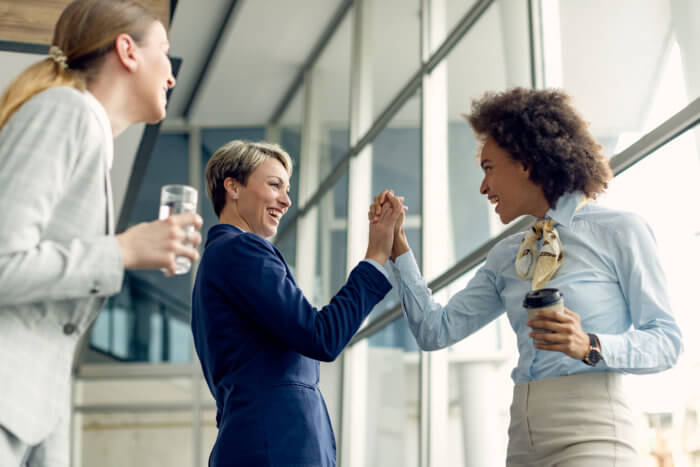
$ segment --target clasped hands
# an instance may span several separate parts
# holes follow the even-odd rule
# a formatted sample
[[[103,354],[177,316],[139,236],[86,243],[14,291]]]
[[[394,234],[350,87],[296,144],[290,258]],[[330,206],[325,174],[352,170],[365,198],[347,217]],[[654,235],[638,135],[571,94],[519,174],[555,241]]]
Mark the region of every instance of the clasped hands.
[[[551,332],[541,332],[531,331],[529,336],[539,342],[534,344],[536,349],[561,352],[577,360],[582,360],[588,351],[589,341],[588,334],[582,330],[579,315],[565,307],[562,312],[550,310],[543,310],[538,312],[535,319],[526,323],[529,327],[547,330]],[[381,225],[385,251],[390,251],[390,257],[395,259],[410,249],[405,235],[404,226],[406,208],[403,204],[404,198],[396,195],[390,190],[385,190],[376,196],[369,208],[368,215],[370,222],[370,240],[372,236],[372,229]],[[393,225],[393,230],[390,236],[384,231]],[[390,250],[386,250],[389,241],[388,237],[391,237]]]
[[[403,228],[407,207],[403,205],[404,197],[395,195],[392,190],[385,190],[375,197],[369,208],[368,215],[370,223],[370,235],[367,258],[370,258],[370,253],[377,254],[379,258],[372,257],[383,265],[389,257],[396,258],[410,249]]]

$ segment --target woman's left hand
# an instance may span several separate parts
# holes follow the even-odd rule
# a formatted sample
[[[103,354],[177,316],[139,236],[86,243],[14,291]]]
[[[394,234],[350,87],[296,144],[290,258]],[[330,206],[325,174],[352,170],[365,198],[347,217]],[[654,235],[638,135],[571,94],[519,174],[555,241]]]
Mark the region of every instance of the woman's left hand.
[[[528,335],[538,341],[547,343],[539,343],[535,342],[535,348],[542,350],[554,351],[561,352],[577,360],[582,360],[588,351],[589,345],[589,339],[588,335],[581,327],[579,315],[565,307],[562,312],[551,310],[543,310],[536,313],[536,318],[525,323],[532,328],[546,329],[554,332],[548,333],[544,333],[533,331]]]

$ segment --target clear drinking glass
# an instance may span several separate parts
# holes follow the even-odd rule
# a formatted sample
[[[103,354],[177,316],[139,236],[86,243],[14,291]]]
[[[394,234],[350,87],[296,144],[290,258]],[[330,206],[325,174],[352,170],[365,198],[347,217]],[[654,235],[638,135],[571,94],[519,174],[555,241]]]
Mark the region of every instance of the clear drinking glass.
[[[190,212],[196,212],[198,194],[196,189],[188,185],[172,184],[161,187],[161,193],[159,213],[159,219],[164,219],[172,215]],[[184,274],[190,271],[191,266],[191,262],[188,258],[178,256],[176,259],[176,267],[175,274]],[[189,225],[184,228],[188,235],[194,231],[194,225]],[[192,246],[192,243],[184,243],[188,246]]]

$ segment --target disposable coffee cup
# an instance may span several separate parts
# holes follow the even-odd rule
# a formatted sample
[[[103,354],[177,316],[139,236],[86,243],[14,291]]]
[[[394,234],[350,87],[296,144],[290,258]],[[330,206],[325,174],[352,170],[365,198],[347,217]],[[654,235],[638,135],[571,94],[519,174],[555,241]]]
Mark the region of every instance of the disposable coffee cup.
[[[528,320],[541,319],[545,318],[536,318],[535,315],[538,311],[546,310],[563,311],[564,306],[563,299],[563,295],[557,288],[547,288],[529,292],[525,297],[523,304],[528,314]],[[549,330],[538,328],[533,328],[533,332],[548,333],[554,332]],[[536,341],[536,343],[548,343],[545,341]]]

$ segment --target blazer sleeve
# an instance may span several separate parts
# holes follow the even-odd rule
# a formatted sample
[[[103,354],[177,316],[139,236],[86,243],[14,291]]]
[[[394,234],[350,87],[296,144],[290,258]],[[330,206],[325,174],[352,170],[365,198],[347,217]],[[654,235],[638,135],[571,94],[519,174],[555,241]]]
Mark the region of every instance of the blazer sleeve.
[[[269,243],[255,234],[240,234],[232,243],[232,250],[226,252],[224,268],[218,276],[223,283],[219,286],[234,304],[265,330],[296,351],[310,358],[323,361],[332,361],[337,357],[355,333],[364,319],[391,288],[391,284],[377,268],[366,262],[361,262],[352,270],[346,283],[327,305],[319,310],[310,304],[294,280],[288,273],[288,268]]]
[[[81,157],[103,157],[102,146],[105,142],[101,132],[83,97],[76,90],[55,88],[39,94],[25,103],[11,118],[0,131],[0,306],[86,297],[92,295],[110,295],[117,292],[121,286],[123,266],[118,244],[114,237],[106,235],[73,239],[69,242],[60,243],[50,240],[46,230],[55,208],[68,184],[72,183],[71,176]]]

